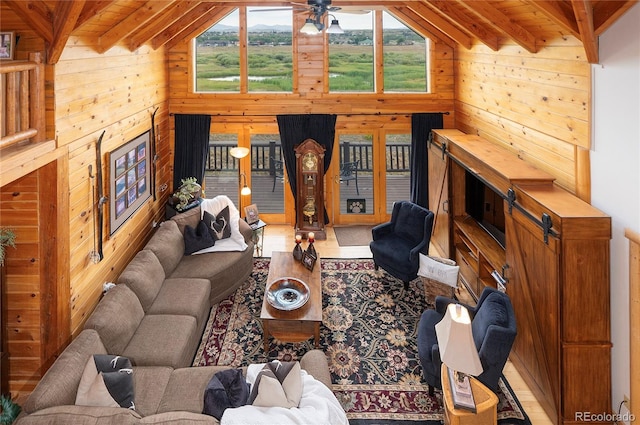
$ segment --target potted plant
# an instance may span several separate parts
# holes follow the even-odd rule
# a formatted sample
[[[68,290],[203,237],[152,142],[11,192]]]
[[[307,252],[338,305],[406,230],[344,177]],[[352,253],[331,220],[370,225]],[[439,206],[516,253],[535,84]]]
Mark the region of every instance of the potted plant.
[[[11,247],[15,248],[15,233],[13,229],[7,228],[0,228],[0,266],[4,266],[5,254],[5,250],[7,246],[11,246]]]
[[[197,179],[194,177],[189,177],[181,180],[181,185],[174,193],[171,200],[171,203],[176,210],[182,212],[189,208],[200,198],[201,190],[201,185],[197,183]]]

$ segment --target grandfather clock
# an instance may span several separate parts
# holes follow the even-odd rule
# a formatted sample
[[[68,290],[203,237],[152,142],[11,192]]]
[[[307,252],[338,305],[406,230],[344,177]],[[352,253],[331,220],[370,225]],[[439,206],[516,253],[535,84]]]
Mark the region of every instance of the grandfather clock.
[[[307,238],[309,232],[314,232],[314,239],[326,239],[326,234],[324,228],[325,213],[324,206],[324,156],[325,148],[312,139],[306,139],[295,148],[296,164],[296,233],[301,234],[303,238]]]

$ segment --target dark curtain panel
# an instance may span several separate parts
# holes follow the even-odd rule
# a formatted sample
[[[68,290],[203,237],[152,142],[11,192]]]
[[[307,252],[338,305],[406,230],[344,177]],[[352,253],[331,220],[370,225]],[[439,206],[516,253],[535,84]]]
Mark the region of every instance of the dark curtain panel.
[[[304,115],[278,115],[277,118],[279,129],[282,148],[286,170],[289,177],[289,184],[295,199],[296,195],[296,181],[295,158],[294,147],[309,138],[313,139],[326,149],[324,159],[324,172],[328,170],[331,160],[335,135],[335,125],[337,116],[328,114],[308,114]],[[328,223],[328,219],[325,208],[325,222]]]
[[[175,114],[175,146],[174,169],[174,190],[178,188],[181,183],[181,179],[189,177],[196,177],[198,183],[203,184],[206,163],[208,154],[211,117],[208,115],[191,115]]]
[[[410,182],[410,190],[411,202],[429,208],[428,201],[428,146],[427,142],[432,129],[439,129],[443,128],[443,117],[442,113],[418,113],[412,115],[412,140],[411,159]]]

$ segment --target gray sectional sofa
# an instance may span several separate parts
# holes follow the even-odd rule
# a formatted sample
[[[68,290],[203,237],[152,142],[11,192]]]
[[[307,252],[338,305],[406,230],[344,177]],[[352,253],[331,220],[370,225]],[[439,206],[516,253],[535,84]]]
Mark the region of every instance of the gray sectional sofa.
[[[143,249],[138,252],[119,277],[115,286],[106,293],[86,322],[84,329],[63,352],[43,377],[25,403],[17,425],[46,424],[82,425],[125,424],[218,424],[215,418],[202,414],[204,390],[215,373],[228,367],[190,367],[197,349],[212,305],[229,295],[251,274],[253,262],[252,230],[240,219],[240,230],[248,246],[245,251],[221,252],[184,256],[183,231],[187,224],[195,227],[201,217],[198,207],[163,223]],[[94,354],[115,354],[129,358],[133,366],[133,380],[135,391],[135,410],[116,407],[75,406],[77,391],[85,366]],[[330,387],[331,383],[326,357],[320,350],[306,353],[301,362],[303,368]]]

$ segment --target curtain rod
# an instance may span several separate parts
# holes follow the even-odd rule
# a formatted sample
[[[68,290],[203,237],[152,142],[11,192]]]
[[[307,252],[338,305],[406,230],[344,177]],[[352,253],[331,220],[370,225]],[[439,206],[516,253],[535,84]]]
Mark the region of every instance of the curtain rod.
[[[403,113],[358,113],[336,114],[334,115],[345,116],[388,116],[407,115],[411,115],[415,113],[432,113],[436,114],[439,113],[445,115],[450,115],[449,110],[444,112],[425,112]],[[238,114],[226,114],[220,113],[218,114],[192,114],[195,115],[224,116],[232,117],[249,116],[272,116],[274,117],[282,114],[244,114],[246,113]],[[311,113],[305,113],[307,114],[283,114],[285,115],[316,115]],[[173,116],[177,113],[169,113],[169,116]],[[182,114],[185,115],[192,115],[190,114]]]

